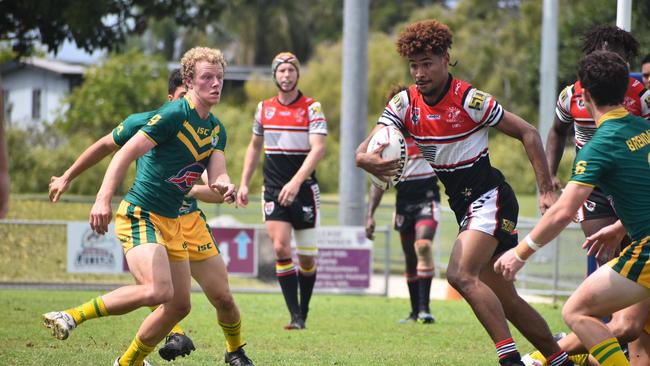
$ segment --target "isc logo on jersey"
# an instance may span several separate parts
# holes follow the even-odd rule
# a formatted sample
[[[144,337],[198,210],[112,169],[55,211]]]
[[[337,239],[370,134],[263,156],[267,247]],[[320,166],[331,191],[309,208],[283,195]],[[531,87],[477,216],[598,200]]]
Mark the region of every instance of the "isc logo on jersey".
[[[385,191],[399,182],[403,174],[408,158],[408,152],[406,142],[404,137],[400,130],[392,126],[386,126],[377,131],[370,140],[368,145],[367,152],[375,152],[382,144],[387,144],[380,154],[381,158],[387,160],[399,159],[399,166],[397,174],[392,177],[379,177],[369,174],[372,184]]]

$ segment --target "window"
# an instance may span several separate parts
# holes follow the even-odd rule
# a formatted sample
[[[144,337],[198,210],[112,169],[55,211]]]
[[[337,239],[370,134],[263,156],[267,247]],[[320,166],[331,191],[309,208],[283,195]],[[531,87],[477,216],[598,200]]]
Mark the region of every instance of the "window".
[[[32,119],[37,120],[41,119],[41,90],[39,89],[34,89],[32,95]]]

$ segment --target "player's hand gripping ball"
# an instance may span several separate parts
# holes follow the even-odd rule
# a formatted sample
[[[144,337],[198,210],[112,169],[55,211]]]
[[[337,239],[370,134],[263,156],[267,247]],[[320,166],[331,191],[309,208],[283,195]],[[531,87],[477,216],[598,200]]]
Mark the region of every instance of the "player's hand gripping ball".
[[[370,140],[368,145],[367,152],[371,153],[377,150],[381,145],[386,144],[385,148],[380,152],[380,157],[385,160],[390,160],[399,159],[399,167],[396,175],[392,176],[376,176],[372,174],[368,174],[373,184],[380,189],[386,190],[395,185],[399,182],[403,174],[408,158],[408,152],[406,142],[404,137],[400,130],[392,126],[386,126],[377,131]]]

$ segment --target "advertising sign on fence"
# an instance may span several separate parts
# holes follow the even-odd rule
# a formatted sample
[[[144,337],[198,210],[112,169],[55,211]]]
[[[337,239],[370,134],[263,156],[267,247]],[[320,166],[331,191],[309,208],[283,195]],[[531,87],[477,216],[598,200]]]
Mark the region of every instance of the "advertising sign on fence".
[[[124,257],[121,242],[116,238],[113,224],[109,225],[108,233],[105,235],[100,235],[92,231],[88,222],[69,222],[67,225],[67,271],[77,273],[123,273],[124,269]]]
[[[245,277],[256,277],[258,272],[258,261],[257,244],[255,241],[255,230],[252,228],[211,228],[213,236],[218,245],[220,251],[225,263],[229,274]]]
[[[361,227],[320,227],[318,231],[317,240],[319,251],[317,260],[318,268],[316,287],[322,289],[328,288],[343,289],[369,289],[372,270],[372,242],[365,237],[365,229]]]

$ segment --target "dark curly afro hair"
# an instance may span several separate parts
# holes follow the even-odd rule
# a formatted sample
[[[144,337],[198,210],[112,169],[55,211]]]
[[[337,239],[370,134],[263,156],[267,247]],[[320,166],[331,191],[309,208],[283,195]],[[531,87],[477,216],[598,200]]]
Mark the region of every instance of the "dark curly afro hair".
[[[448,26],[436,20],[425,20],[408,25],[400,35],[396,43],[398,53],[403,57],[407,57],[421,53],[432,52],[437,55],[442,55],[446,54],[452,43],[452,33]]]

